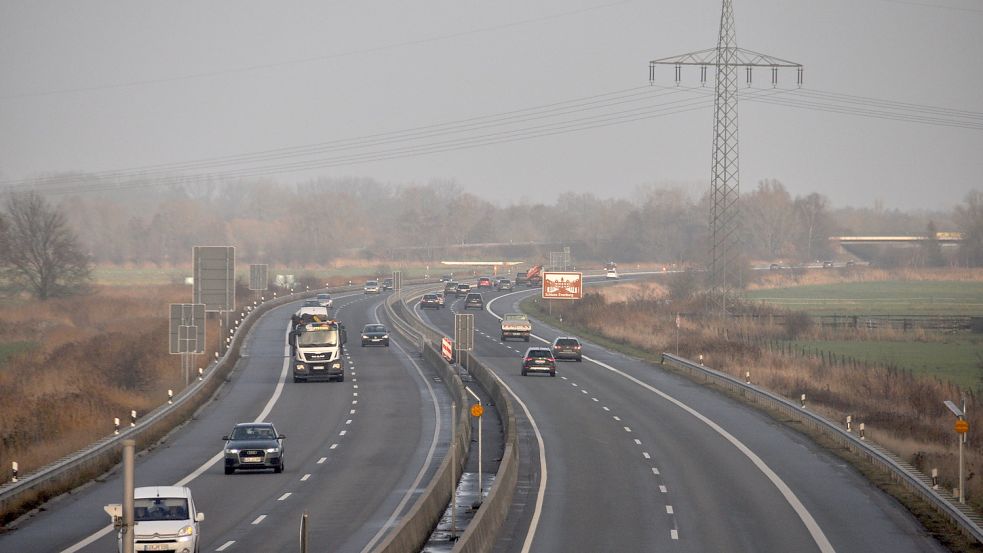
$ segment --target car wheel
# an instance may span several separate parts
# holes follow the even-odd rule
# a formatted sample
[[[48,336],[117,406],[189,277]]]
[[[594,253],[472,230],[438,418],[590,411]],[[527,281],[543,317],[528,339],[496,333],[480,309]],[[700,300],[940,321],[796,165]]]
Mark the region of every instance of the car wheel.
[[[388,340],[387,340],[384,345],[386,346],[384,347],[389,347],[389,345],[390,345]]]
[[[362,341],[361,343],[361,347],[366,347],[366,342]]]
[[[345,380],[345,376],[343,372],[338,378],[339,383],[340,382],[344,382]]]
[[[283,472],[284,468],[283,460],[281,458],[281,460],[280,464],[274,467],[274,473],[278,474]]]
[[[555,369],[553,370],[551,370],[550,373],[549,373],[551,377],[555,377],[556,375],[556,373]]]
[[[503,334],[501,337],[501,341],[503,342],[507,339],[506,338]]]
[[[527,371],[524,367],[521,372],[522,377],[523,376],[527,376]]]
[[[301,381],[297,376],[293,377],[293,382],[296,383],[302,382]]]
[[[578,362],[582,362],[582,357],[579,357],[575,360]]]
[[[235,469],[232,467],[226,466],[224,469],[224,473],[227,475],[229,475],[233,474]]]

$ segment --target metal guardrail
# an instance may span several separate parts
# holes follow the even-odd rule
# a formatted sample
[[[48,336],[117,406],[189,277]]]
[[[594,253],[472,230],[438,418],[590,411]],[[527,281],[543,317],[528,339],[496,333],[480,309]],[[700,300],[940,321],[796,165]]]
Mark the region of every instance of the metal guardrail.
[[[508,514],[518,481],[519,457],[516,418],[514,407],[507,393],[492,370],[474,356],[469,354],[467,364],[471,374],[491,396],[498,409],[503,427],[504,447],[502,458],[493,484],[478,511],[455,545],[452,553],[486,553],[491,551]],[[400,324],[413,328],[412,336],[420,339],[423,350],[431,363],[444,367],[450,367],[439,354],[440,341],[444,337],[443,333],[427,325],[413,313],[412,309],[399,297],[387,302],[386,309],[391,320],[401,319]],[[427,292],[427,288],[421,288],[408,295],[406,299],[415,300]],[[453,372],[454,380],[460,381],[458,374]],[[441,512],[435,512],[432,516],[438,518]],[[422,496],[417,503],[424,503]]]
[[[931,486],[929,479],[912,468],[908,468],[891,454],[856,436],[822,416],[811,412],[792,401],[744,382],[732,376],[669,353],[662,353],[662,363],[678,370],[687,372],[694,379],[698,378],[734,392],[748,401],[765,405],[780,412],[818,432],[840,445],[859,455],[868,462],[889,472],[894,480],[932,505],[934,509],[956,525],[966,535],[983,544],[983,529],[980,525],[980,516],[955,504]]]
[[[334,288],[301,292],[266,300],[255,306],[246,306],[238,311],[247,313],[233,329],[228,349],[222,357],[210,363],[201,380],[196,380],[174,397],[171,404],[164,404],[139,418],[135,426],[121,428],[119,434],[105,437],[77,452],[62,458],[18,479],[16,483],[10,482],[0,485],[0,519],[5,521],[81,484],[109,470],[120,461],[122,439],[135,439],[141,448],[162,438],[173,428],[188,418],[217,388],[239,359],[239,349],[252,324],[263,314],[271,309],[297,300],[305,295],[326,291],[334,293],[361,289],[353,285]]]

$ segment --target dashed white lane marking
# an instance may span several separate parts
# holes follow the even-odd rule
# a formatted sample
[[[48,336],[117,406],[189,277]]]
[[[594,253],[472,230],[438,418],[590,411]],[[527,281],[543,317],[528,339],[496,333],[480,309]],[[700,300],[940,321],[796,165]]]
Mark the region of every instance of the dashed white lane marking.
[[[651,457],[649,453],[647,452],[643,452],[643,454],[642,454],[645,459],[651,459]]]
[[[259,516],[256,519],[251,522],[252,525],[257,525],[261,523],[261,522],[268,516],[264,514]]]
[[[301,477],[300,481],[307,481],[311,476],[311,474],[305,474],[305,475]]]
[[[352,380],[353,382],[357,382],[357,378],[354,378],[353,376]]]
[[[667,514],[672,514],[674,513],[673,508],[671,505],[666,505],[666,510]]]
[[[616,421],[621,421],[620,417],[616,416],[613,416],[613,419]]]
[[[317,464],[322,464],[328,459],[325,457],[321,457],[317,462]],[[334,447],[335,446],[332,446],[332,450]],[[337,445],[336,443],[335,445]]]
[[[225,550],[235,543],[235,541],[233,540],[229,540],[231,541],[228,541],[224,544],[216,549],[216,551],[223,551]]]
[[[278,501],[283,501],[290,497],[292,494],[292,492],[286,492],[288,493],[284,493],[280,498],[279,496]]]
[[[637,445],[641,445],[641,440],[639,439],[635,439],[634,442]]]
[[[673,528],[670,532],[671,536],[671,539],[676,540],[678,540],[678,530],[674,529]]]
[[[357,405],[358,401],[359,400],[353,400],[352,403],[352,405]]]
[[[653,469],[651,469],[654,475],[659,475],[660,473],[658,468],[654,467],[651,468]]]
[[[599,401],[598,398],[594,397],[590,398],[595,402],[598,402]]]
[[[626,427],[623,427],[625,431],[630,433],[631,432],[633,431],[629,428],[631,427],[624,426]]]
[[[340,433],[341,436],[343,436],[347,434],[347,430],[342,430]]]
[[[610,411],[610,409],[606,406],[601,407],[606,411]]]
[[[358,385],[356,384],[354,385],[353,386],[354,389],[358,389]]]
[[[576,383],[572,383],[572,386],[576,387],[580,386]]]
[[[568,380],[568,378],[564,376],[562,376],[560,377],[564,380]]]
[[[347,419],[345,423],[346,425],[350,425],[352,423],[353,419]]]
[[[584,390],[581,390],[583,394],[588,394],[588,391]]]
[[[664,485],[660,485],[659,488],[660,492],[663,493],[667,493],[668,491],[666,486]]]
[[[353,396],[357,397],[358,396],[358,392],[353,392]]]
[[[329,449],[333,450],[337,448],[339,444],[335,443],[331,445]]]
[[[356,412],[356,410],[355,409],[351,409],[350,412],[350,414],[355,414]]]

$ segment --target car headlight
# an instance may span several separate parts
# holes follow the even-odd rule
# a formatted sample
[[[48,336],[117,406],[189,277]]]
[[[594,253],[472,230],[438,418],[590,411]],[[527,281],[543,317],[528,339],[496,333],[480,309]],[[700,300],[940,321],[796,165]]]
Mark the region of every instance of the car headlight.
[[[364,335],[362,335],[362,339],[368,339],[369,337],[370,336]]]
[[[279,452],[279,448],[275,447],[270,447],[272,448],[267,448],[266,451],[268,453],[275,453]]]
[[[303,371],[305,370],[305,366],[302,364],[297,364],[296,366],[296,370],[299,371]]]
[[[194,528],[192,525],[188,525],[183,527],[178,531],[178,536],[190,536],[194,534]]]
[[[240,450],[236,448],[229,448],[225,450],[225,452],[231,454],[238,454]]]
[[[335,363],[331,366],[334,368],[341,368],[341,363],[339,362],[337,363]]]
[[[387,339],[389,338],[388,334],[386,334],[382,336],[383,339]]]

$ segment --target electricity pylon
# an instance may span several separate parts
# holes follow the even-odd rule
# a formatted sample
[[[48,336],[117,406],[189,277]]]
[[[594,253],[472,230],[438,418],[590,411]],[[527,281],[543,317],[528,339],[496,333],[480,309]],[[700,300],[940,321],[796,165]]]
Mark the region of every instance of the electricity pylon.
[[[738,69],[745,68],[748,87],[751,83],[752,67],[770,67],[773,87],[777,85],[779,68],[795,68],[797,72],[797,84],[802,85],[803,68],[800,64],[737,47],[732,0],[723,0],[717,47],[676,56],[650,61],[650,80],[654,81],[656,65],[675,65],[675,81],[679,84],[683,65],[701,66],[701,83],[706,84],[707,68],[712,66],[716,68],[714,142],[712,162],[709,223],[711,240],[708,272],[711,299],[717,308],[725,312],[734,288],[741,285],[742,276],[735,262],[740,254],[739,172],[738,139]]]

